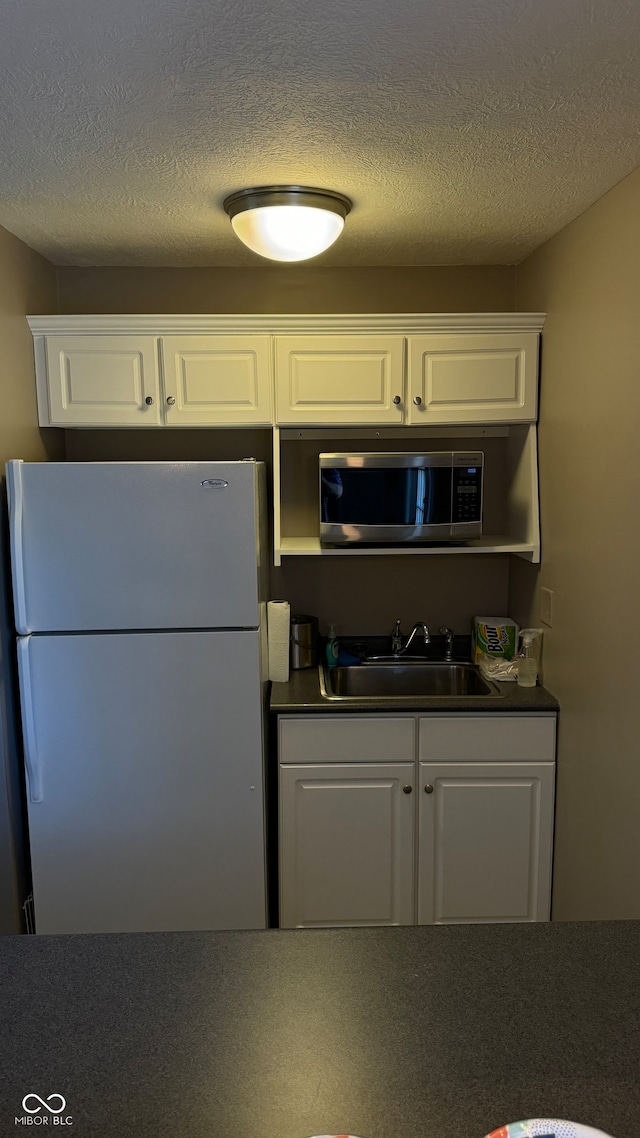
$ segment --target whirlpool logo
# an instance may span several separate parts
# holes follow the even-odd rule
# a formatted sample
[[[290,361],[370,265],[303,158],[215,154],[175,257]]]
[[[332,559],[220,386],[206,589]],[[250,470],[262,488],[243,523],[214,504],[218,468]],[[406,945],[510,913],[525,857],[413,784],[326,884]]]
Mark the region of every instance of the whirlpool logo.
[[[64,1113],[67,1106],[66,1099],[62,1094],[54,1092],[44,1098],[34,1092],[28,1092],[22,1099],[22,1109],[25,1113],[21,1116],[14,1116],[14,1124],[25,1126],[69,1126],[73,1124],[72,1116]]]

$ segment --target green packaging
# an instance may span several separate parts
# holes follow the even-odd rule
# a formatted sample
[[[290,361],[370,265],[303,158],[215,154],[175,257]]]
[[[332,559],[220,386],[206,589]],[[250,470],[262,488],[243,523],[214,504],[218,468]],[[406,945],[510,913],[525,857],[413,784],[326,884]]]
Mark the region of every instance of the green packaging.
[[[472,658],[474,663],[478,664],[483,653],[491,657],[507,660],[511,660],[516,655],[518,640],[518,625],[508,617],[474,617],[472,624]]]

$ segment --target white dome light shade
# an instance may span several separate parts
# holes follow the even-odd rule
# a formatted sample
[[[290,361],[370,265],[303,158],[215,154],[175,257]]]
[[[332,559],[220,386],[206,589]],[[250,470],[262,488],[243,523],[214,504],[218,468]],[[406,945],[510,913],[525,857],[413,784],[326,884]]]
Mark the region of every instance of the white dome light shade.
[[[298,261],[314,257],[332,245],[341,233],[344,226],[344,219],[336,214],[312,206],[296,205],[265,205],[236,215],[232,220],[233,229],[242,242],[261,256],[282,261]]]
[[[268,259],[290,262],[305,260],[318,255],[333,244],[342,232],[345,218],[351,207],[351,202],[344,196],[333,192],[301,187],[274,186],[242,191],[232,195],[225,200],[224,207],[230,217],[234,232],[251,250]]]

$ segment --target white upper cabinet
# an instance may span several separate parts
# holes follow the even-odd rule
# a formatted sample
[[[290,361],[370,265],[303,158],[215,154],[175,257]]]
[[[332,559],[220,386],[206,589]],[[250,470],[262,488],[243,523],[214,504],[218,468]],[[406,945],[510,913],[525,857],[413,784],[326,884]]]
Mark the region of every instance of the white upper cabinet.
[[[40,424],[63,427],[82,426],[156,426],[161,424],[160,385],[156,339],[151,336],[48,336],[44,345],[46,365],[46,384],[39,391]]]
[[[538,335],[534,333],[501,334],[497,333],[457,334],[413,336],[408,341],[408,422],[415,425],[462,423],[535,422],[537,412]]]
[[[275,366],[276,380],[276,421],[280,424],[386,424],[401,425],[404,420],[403,341],[402,336],[356,335],[326,336],[298,336],[276,336]]]
[[[544,318],[542,314],[408,314],[340,315],[164,315],[28,317],[34,339],[40,425],[65,427],[180,426],[217,426],[402,427],[536,422],[538,341]]]
[[[168,426],[210,425],[225,426],[271,425],[271,391],[270,336],[207,336],[183,335],[162,337],[161,346],[163,364],[165,421]]]
[[[236,427],[272,424],[272,338],[267,334],[199,334],[191,331],[189,318],[172,318],[169,328],[177,327],[176,334],[162,334],[167,317],[30,318],[34,334],[39,418],[41,426],[80,427],[138,427],[163,426]],[[69,334],[52,330],[66,322],[70,329]],[[46,318],[46,333],[39,331]],[[180,332],[180,324],[186,324],[188,330]]]

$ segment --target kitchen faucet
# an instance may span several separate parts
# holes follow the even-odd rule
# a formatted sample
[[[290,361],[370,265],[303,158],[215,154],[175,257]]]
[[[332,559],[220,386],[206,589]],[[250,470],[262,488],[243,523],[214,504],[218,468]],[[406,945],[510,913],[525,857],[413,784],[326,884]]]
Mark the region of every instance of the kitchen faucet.
[[[428,626],[423,622],[416,622],[404,646],[402,642],[401,621],[397,619],[391,637],[392,656],[399,656],[404,655],[418,634],[422,633],[423,642],[425,646],[430,645],[430,632]]]

